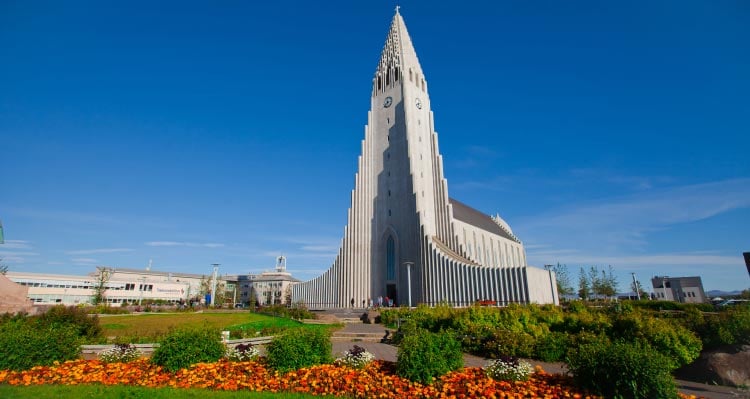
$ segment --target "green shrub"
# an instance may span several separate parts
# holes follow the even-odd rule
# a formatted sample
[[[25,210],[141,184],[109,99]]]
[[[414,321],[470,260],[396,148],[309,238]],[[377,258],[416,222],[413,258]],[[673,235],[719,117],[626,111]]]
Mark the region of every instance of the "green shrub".
[[[279,317],[289,318],[298,320],[303,319],[316,319],[317,315],[309,311],[302,303],[288,307],[288,306],[279,304],[266,306],[260,309],[258,313]]]
[[[80,355],[80,347],[81,341],[76,330],[72,326],[62,325],[55,327],[40,324],[33,320],[16,319],[6,321],[0,325],[0,369],[24,370],[36,366],[50,365],[56,361],[63,361],[77,359]]]
[[[568,349],[569,343],[567,334],[557,332],[553,332],[544,335],[536,339],[535,354],[535,358],[547,362],[555,362],[563,360]]]
[[[677,368],[690,363],[698,357],[702,348],[702,343],[694,334],[678,323],[670,319],[660,319],[646,313],[637,311],[620,315],[614,319],[610,336],[615,340],[623,340],[631,342],[642,341],[668,358],[673,364]]]
[[[274,338],[266,347],[267,361],[269,366],[274,369],[285,372],[315,365],[330,363],[333,361],[331,352],[332,348],[328,331],[320,329],[291,329]]]
[[[41,326],[47,326],[51,328],[58,328],[64,326],[70,326],[74,328],[78,336],[85,338],[87,342],[94,342],[103,337],[103,330],[99,324],[99,319],[97,315],[90,316],[85,309],[73,306],[66,307],[62,305],[51,307],[46,313],[32,317],[37,320]]]
[[[204,362],[214,362],[220,359],[225,353],[225,347],[221,340],[220,334],[218,330],[208,329],[182,329],[172,331],[162,339],[151,357],[151,362],[161,366],[170,371],[176,371],[180,369],[187,368],[194,364]]]
[[[504,328],[500,328],[493,331],[490,338],[485,342],[484,351],[487,357],[494,358],[498,358],[503,356],[522,357],[528,358],[534,356],[535,339],[533,336],[525,332],[512,331]]]
[[[463,365],[463,357],[460,344],[453,334],[445,332],[441,333],[433,333],[420,329],[405,336],[398,349],[396,365],[396,374],[409,380],[427,384],[432,383],[434,379],[454,370],[460,369]]]
[[[593,391],[606,397],[630,399],[677,398],[677,392],[674,380],[671,374],[673,364],[671,360],[649,347],[639,344],[619,341],[611,344],[603,341],[597,343],[586,344],[571,352],[568,357],[568,366],[577,384],[582,387]]]

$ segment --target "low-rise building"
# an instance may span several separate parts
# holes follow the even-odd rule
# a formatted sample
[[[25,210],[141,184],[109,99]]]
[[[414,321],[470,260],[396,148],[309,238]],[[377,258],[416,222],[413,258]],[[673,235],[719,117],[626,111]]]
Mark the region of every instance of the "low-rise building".
[[[661,300],[674,301],[682,303],[706,303],[708,300],[703,287],[701,278],[699,276],[683,277],[654,276],[651,280],[655,299]]]

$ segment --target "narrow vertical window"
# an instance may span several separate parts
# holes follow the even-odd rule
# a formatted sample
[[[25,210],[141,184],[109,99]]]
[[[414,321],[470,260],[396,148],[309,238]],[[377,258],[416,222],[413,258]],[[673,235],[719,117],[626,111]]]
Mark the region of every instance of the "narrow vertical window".
[[[386,276],[387,280],[395,280],[395,244],[392,236],[389,236],[387,241],[386,248]]]

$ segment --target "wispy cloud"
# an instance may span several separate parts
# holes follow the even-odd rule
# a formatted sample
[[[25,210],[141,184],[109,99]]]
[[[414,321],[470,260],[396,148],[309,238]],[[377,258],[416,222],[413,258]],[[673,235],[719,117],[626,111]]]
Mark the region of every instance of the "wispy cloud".
[[[190,242],[168,241],[152,241],[150,242],[146,242],[145,245],[155,247],[182,247],[205,248],[220,248],[226,246],[221,243],[200,243]]]
[[[518,223],[518,228],[535,243],[564,248],[587,246],[593,248],[605,249],[609,251],[631,249],[644,246],[648,234],[677,224],[703,220],[736,209],[750,207],[750,179],[734,179],[729,180],[646,191],[624,197],[608,199],[558,210]]]
[[[23,240],[6,240],[5,243],[0,246],[0,248],[7,249],[29,249],[33,246],[31,246],[31,242]]]
[[[76,250],[70,251],[66,251],[65,254],[72,255],[85,255],[98,254],[109,253],[126,252],[130,252],[134,249],[126,248],[102,248],[100,249]]]
[[[75,258],[71,259],[71,261],[77,264],[93,264],[99,262],[95,259],[91,258]]]
[[[306,245],[301,247],[301,250],[305,251],[318,252],[325,252],[334,253],[339,249],[338,246],[328,245]]]

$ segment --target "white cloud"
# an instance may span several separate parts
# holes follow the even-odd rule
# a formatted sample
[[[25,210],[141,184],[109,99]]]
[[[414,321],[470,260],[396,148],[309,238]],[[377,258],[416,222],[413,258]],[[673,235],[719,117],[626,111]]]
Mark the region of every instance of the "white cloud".
[[[151,241],[144,244],[148,246],[159,247],[183,247],[206,248],[220,248],[226,245],[219,243],[200,243],[188,242],[166,241]]]
[[[647,242],[648,234],[678,224],[703,220],[731,210],[750,207],[750,179],[734,179],[729,180],[647,191],[624,197],[606,199],[582,205],[562,209],[519,222],[515,228],[520,236],[530,240],[537,244],[560,248],[597,248],[612,252],[630,251],[643,248]]]
[[[126,248],[104,248],[100,249],[79,250],[69,251],[64,252],[69,255],[87,255],[96,254],[109,253],[126,252],[130,252],[134,249]]]
[[[336,253],[336,252],[339,248],[338,246],[322,245],[306,245],[301,247],[301,250],[306,251],[317,252],[321,252]]]
[[[31,244],[29,241],[21,240],[6,240],[4,244],[0,244],[0,248],[7,249],[28,249],[32,248]]]
[[[91,258],[74,258],[70,260],[77,264],[91,264],[99,262],[95,259]]]

